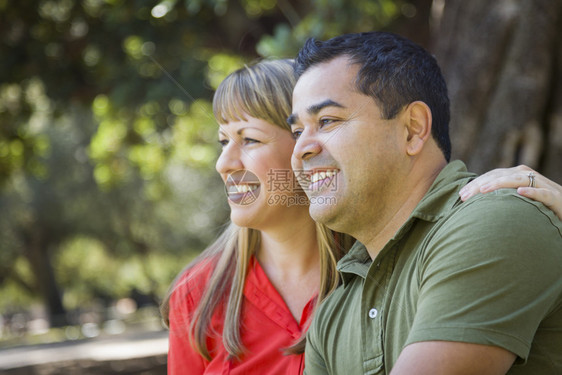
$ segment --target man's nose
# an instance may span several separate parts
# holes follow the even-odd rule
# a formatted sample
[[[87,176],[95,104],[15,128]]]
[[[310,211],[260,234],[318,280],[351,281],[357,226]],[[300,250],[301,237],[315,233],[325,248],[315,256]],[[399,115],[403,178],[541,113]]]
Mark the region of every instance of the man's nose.
[[[314,135],[307,131],[303,131],[297,140],[294,148],[293,155],[293,160],[297,162],[301,162],[311,158],[318,154],[322,151],[322,145],[318,139]]]

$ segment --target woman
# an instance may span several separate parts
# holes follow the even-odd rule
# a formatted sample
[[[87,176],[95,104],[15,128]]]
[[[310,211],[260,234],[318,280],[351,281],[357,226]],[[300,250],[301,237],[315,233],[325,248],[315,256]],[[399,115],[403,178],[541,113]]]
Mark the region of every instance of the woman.
[[[231,223],[221,236],[182,272],[164,306],[163,315],[169,318],[170,344],[168,363],[169,373],[212,374],[299,374],[303,368],[304,333],[315,306],[339,284],[335,264],[352,242],[348,237],[340,235],[337,244],[333,233],[310,218],[306,196],[294,180],[290,160],[295,141],[286,120],[290,113],[291,97],[295,79],[291,60],[262,61],[234,72],[221,83],[214,96],[213,109],[219,125],[219,140],[223,149],[215,167],[226,184],[231,210]]]
[[[337,286],[339,280],[334,265],[353,242],[350,237],[334,233],[310,218],[305,194],[294,180],[290,162],[294,141],[286,121],[291,112],[291,96],[295,78],[290,60],[266,61],[238,70],[227,77],[218,88],[213,101],[214,114],[219,124],[219,139],[223,150],[215,166],[226,185],[231,211],[231,223],[217,240],[210,246],[179,275],[163,305],[163,315],[170,328],[168,367],[170,374],[298,374],[303,371],[304,334],[316,305]],[[467,191],[471,194],[476,193],[484,178],[475,180]],[[520,171],[508,170],[507,175],[513,175]]]

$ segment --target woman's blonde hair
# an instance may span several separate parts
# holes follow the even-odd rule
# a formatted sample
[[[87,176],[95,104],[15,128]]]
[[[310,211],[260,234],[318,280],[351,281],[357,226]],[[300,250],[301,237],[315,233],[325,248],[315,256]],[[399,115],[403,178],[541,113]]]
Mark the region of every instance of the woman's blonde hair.
[[[222,339],[224,347],[231,357],[240,358],[245,349],[240,336],[240,325],[244,286],[251,256],[257,251],[260,241],[260,231],[253,229],[239,227],[231,223],[211,246],[205,250],[182,271],[170,289],[161,308],[163,319],[168,324],[169,306],[169,299],[183,274],[203,262],[211,262],[213,270],[197,307],[190,319],[190,340],[198,352],[209,361],[210,355],[206,341],[210,334],[211,317],[226,300]],[[213,100],[213,109],[215,117],[219,123],[244,120],[247,115],[264,120],[288,130],[291,130],[286,120],[291,113],[292,91],[296,81],[292,60],[264,60],[254,65],[246,66],[232,73],[219,85]],[[345,234],[336,234],[323,225],[316,223],[316,233],[320,259],[321,279],[319,292],[316,306],[338,286],[339,279],[335,264],[351,246],[353,239]],[[304,334],[295,344],[285,350],[291,354],[304,353],[305,338]]]

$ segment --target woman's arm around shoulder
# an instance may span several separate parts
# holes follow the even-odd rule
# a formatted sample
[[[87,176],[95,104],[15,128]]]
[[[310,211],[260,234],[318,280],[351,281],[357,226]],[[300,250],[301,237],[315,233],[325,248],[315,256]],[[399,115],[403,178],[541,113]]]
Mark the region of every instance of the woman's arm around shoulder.
[[[562,220],[562,186],[524,165],[511,168],[499,168],[488,172],[480,176],[461,189],[459,193],[463,202],[479,193],[487,193],[502,188],[517,188],[517,192],[521,195],[526,197],[543,203],[548,207]]]

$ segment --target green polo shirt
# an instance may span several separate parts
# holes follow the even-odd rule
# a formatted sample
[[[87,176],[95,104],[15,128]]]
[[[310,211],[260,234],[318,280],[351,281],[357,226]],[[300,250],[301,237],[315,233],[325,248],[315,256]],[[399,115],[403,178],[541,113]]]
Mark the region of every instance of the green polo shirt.
[[[476,196],[462,204],[457,193],[474,175],[467,172],[463,162],[455,161],[446,166],[403,226],[372,261],[363,244],[357,243],[338,264],[344,283],[319,308],[308,332],[305,356],[305,374],[386,374],[390,371],[404,347],[413,342],[440,340],[493,345],[505,348],[519,357],[508,374],[562,374],[562,223],[550,210],[540,203],[524,198],[511,189]]]

